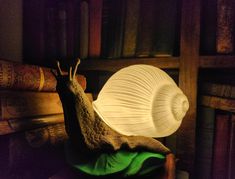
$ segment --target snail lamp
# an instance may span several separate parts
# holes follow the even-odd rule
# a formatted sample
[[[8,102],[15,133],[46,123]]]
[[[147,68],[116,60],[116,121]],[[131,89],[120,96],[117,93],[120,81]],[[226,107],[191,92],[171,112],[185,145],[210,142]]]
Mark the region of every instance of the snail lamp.
[[[91,103],[78,83],[75,78],[80,59],[74,68],[70,67],[69,71],[66,75],[62,73],[59,63],[57,65],[57,73],[53,72],[57,80],[57,90],[63,106],[66,131],[69,137],[66,147],[66,155],[68,163],[76,170],[84,173],[89,176],[109,176],[116,175],[124,177],[145,175],[164,165],[166,157],[171,151],[155,138],[164,137],[168,136],[175,132],[179,127],[189,107],[187,98],[171,78],[162,70],[153,66],[140,64],[126,67],[118,71],[110,77],[101,90],[96,100]]]

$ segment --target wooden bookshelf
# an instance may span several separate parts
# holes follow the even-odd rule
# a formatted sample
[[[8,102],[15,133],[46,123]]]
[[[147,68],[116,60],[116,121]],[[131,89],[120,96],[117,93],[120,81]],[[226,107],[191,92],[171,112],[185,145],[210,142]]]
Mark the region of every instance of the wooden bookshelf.
[[[200,69],[228,69],[232,70],[235,69],[235,55],[219,55],[221,54],[205,55],[200,53],[201,23],[201,19],[202,1],[198,0],[179,0],[180,8],[180,23],[178,27],[180,39],[177,45],[180,54],[175,56],[140,58],[136,57],[130,58],[125,58],[105,59],[101,58],[91,59],[86,59],[82,60],[78,70],[83,71],[105,71],[114,72],[126,66],[137,64],[149,64],[164,69],[177,69],[179,72],[179,85],[189,99],[190,107],[184,119],[180,128],[176,134],[176,158],[180,158],[177,164],[177,168],[191,172],[190,173],[190,178],[193,178],[194,171],[195,149],[195,141],[197,101],[198,74]],[[218,103],[216,106],[211,106],[203,102],[206,98],[205,96],[201,102],[201,98],[199,102],[200,103],[214,108],[223,109],[218,107]],[[75,0],[69,0],[70,3],[68,7],[74,11],[73,7]],[[228,106],[228,108],[232,108],[232,113],[234,106]],[[73,25],[73,21],[68,24]]]

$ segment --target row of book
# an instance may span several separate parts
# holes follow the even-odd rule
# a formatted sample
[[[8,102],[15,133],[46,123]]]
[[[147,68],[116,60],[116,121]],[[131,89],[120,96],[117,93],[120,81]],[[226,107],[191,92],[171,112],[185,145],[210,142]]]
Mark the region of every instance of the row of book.
[[[19,178],[21,177],[25,179],[34,178],[47,178],[55,173],[62,168],[66,166],[63,147],[63,144],[68,137],[65,130],[63,110],[62,105],[56,90],[56,80],[51,72],[49,68],[32,65],[28,65],[4,60],[0,60],[0,147],[0,178]],[[86,85],[86,78],[82,75],[77,74],[77,80],[85,91]],[[87,94],[91,100],[91,94]]]
[[[113,0],[60,0],[56,1],[42,0],[25,0],[23,11],[24,55],[24,59],[28,62],[42,64],[46,62],[47,66],[52,59],[73,59],[79,56],[81,59],[90,58],[117,58],[167,56],[179,55],[180,21],[180,2],[173,0],[156,0],[121,0],[117,1]],[[232,0],[207,0],[202,2],[201,41],[201,54],[230,54],[234,53],[234,9],[235,7]]]
[[[219,178],[230,179],[234,178],[235,174],[234,168],[235,166],[235,100],[235,86],[227,84],[210,83],[209,82],[201,84],[199,95],[200,93],[198,111],[196,137],[196,168],[197,178],[203,178],[207,179],[212,178]]]
[[[156,0],[118,0],[120,1],[112,0],[61,0],[55,1],[43,0],[25,0],[24,5],[24,24],[23,28],[24,32],[24,58],[30,62],[33,58],[33,63],[44,59],[67,58],[73,58],[78,56],[83,59],[86,58],[98,58],[102,57],[107,58],[133,57],[166,56],[172,56],[176,51],[176,44],[179,40],[179,34],[178,30],[179,20],[179,2],[174,0]]]

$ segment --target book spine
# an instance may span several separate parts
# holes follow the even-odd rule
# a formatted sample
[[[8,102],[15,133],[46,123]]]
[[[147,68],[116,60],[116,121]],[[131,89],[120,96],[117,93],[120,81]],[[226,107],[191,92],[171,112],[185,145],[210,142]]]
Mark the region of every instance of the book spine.
[[[103,2],[102,0],[96,1],[98,0],[89,0],[89,57],[93,58],[97,58],[100,57],[101,49],[101,36],[102,12]]]
[[[109,49],[110,48],[109,41],[110,43],[109,38],[109,33],[111,13],[111,2],[113,1],[107,0],[103,0],[102,18],[101,37],[101,55],[103,58],[107,58]]]
[[[46,127],[32,130],[24,132],[17,133],[4,136],[9,142],[9,146],[2,145],[1,148],[9,147],[9,153],[7,157],[8,163],[6,163],[11,173],[13,173],[17,176],[24,176],[22,174],[28,173],[33,175],[25,178],[35,178],[35,176],[42,178],[48,178],[51,172],[55,171],[64,166],[65,162],[63,152],[64,152],[63,148],[63,144],[68,138],[64,128],[64,124],[57,124],[50,126]],[[39,173],[43,176],[38,175]]]
[[[113,51],[111,51],[110,57],[113,58],[120,58],[121,56],[122,49],[123,43],[124,26],[125,16],[125,8],[126,8],[125,4],[125,0],[118,0],[120,1],[115,1],[114,6],[115,4],[114,11],[113,10],[114,14],[113,13],[114,20],[113,22],[115,23],[113,27],[114,28]]]
[[[23,44],[23,53],[24,61],[31,64],[44,65],[45,65],[45,56],[46,58],[45,49],[45,20],[44,22],[45,16],[45,0],[36,1],[32,0],[26,0],[28,1],[23,1],[23,35],[24,39]]]
[[[62,144],[68,139],[68,136],[66,132],[64,123],[60,123],[56,124],[43,127],[31,130],[25,131],[25,137],[30,147],[37,148],[44,146],[42,145],[49,145],[54,146]]]
[[[67,15],[66,6],[66,2],[62,0],[58,3],[57,12],[57,35],[58,53],[58,57],[64,59],[67,57]]]
[[[234,100],[235,96],[235,86],[221,84],[207,83],[203,83],[201,89],[201,93],[204,94],[215,96],[227,98],[233,98]]]
[[[232,114],[231,120],[230,131],[230,136],[229,149],[228,156],[229,154],[228,159],[228,179],[233,179],[235,175],[235,169],[234,171],[235,165],[235,114]]]
[[[125,57],[134,57],[135,55],[136,46],[137,42],[137,34],[138,28],[139,14],[140,4],[140,0],[127,0],[129,1],[125,1],[126,5],[125,26],[124,24],[124,28],[123,43],[122,56]]]
[[[53,115],[48,115],[36,117],[28,118],[21,118],[4,120],[0,121],[0,135],[3,135],[16,132],[23,131],[36,128],[42,127],[59,123],[63,123],[64,121],[64,115],[62,114],[57,114]]]
[[[205,0],[203,1],[202,2],[202,16],[203,18],[201,20],[201,38],[200,45],[202,54],[211,55],[216,53],[216,25],[217,1],[213,0]]]
[[[27,117],[36,117],[46,115],[60,114],[63,113],[63,110],[61,102],[58,94],[56,93],[44,92],[37,93],[39,92],[16,91],[0,91],[0,122],[1,120],[18,119],[22,119],[22,120]],[[88,93],[86,94],[89,100],[92,101],[92,94]],[[52,116],[52,118],[56,119]]]
[[[152,50],[153,43],[153,39],[155,23],[155,15],[156,1],[154,0],[143,0],[145,1],[141,1],[140,12],[140,19],[138,30],[137,40],[136,55],[138,57],[149,57]]]
[[[31,65],[25,65],[8,61],[0,60],[0,89],[7,89],[22,90],[43,91],[55,91],[56,89],[56,80],[51,72],[51,68],[42,67]],[[77,75],[77,79],[79,83],[82,87],[84,90],[86,87],[86,81],[85,77],[81,75]]]
[[[53,66],[53,60],[58,59],[57,44],[56,27],[56,6],[54,2],[50,1],[50,2],[48,1],[46,6],[46,10],[45,29],[45,39],[46,55],[47,53],[46,57],[48,60],[48,65]]]
[[[42,92],[40,93],[36,92],[20,91],[1,91],[0,94],[0,99],[1,111],[0,118],[1,120],[5,120],[15,118],[31,117],[32,116],[47,115],[54,114],[63,113],[62,105],[59,97],[57,93]]]
[[[152,56],[173,56],[175,43],[176,37],[176,26],[178,18],[177,15],[177,9],[178,5],[176,0],[172,0],[164,1],[166,0],[161,0],[157,2],[155,9],[156,13],[154,17],[155,17],[154,35],[153,46],[152,53],[151,51]]]
[[[82,59],[86,59],[88,56],[88,52],[89,34],[88,35],[89,29],[89,13],[88,2],[86,1],[82,1],[80,5],[80,19],[81,17],[80,26],[80,58]]]
[[[75,33],[76,27],[75,27],[77,22],[76,21],[76,4],[75,0],[70,0],[65,2],[68,2],[66,3],[67,21],[66,31],[67,41],[67,57],[68,59],[72,59],[76,58],[75,53],[75,37],[76,39]]]
[[[23,32],[22,34],[23,28],[23,0],[12,0],[10,1],[1,1],[0,12],[1,21],[0,22],[0,52],[0,58],[10,59],[16,61],[21,62],[23,58],[22,52],[23,48]]]
[[[215,129],[214,148],[213,156],[212,169],[212,178],[214,179],[218,179],[227,178],[228,166],[228,151],[229,143],[230,125],[229,114],[225,114],[217,113],[216,116]]]
[[[215,109],[207,107],[204,107],[200,106],[198,112],[197,124],[196,137],[196,170],[197,177],[195,178],[203,178],[207,179],[211,178],[211,171],[213,151],[214,132],[215,126]]]
[[[113,0],[107,0],[105,1],[104,2],[104,12],[102,32],[102,36],[103,36],[102,40],[104,44],[103,45],[104,54],[103,54],[105,58],[119,58],[121,55],[122,47],[123,35],[125,12],[125,5],[124,0],[117,1]]]
[[[234,8],[234,4],[233,0],[218,0],[217,3],[217,26],[216,31],[217,29],[216,40],[216,48],[218,53],[222,53],[226,54],[233,53],[234,51]]]

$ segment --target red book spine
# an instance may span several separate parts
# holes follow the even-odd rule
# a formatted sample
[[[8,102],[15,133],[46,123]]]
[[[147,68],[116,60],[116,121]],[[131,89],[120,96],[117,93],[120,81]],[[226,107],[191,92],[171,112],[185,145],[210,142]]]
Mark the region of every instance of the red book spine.
[[[217,34],[216,44],[217,52],[220,53],[226,53],[224,54],[233,53],[234,51],[234,1],[232,0],[218,0],[217,3],[217,29],[216,36]]]
[[[230,139],[229,152],[228,163],[229,161],[228,168],[228,176],[229,174],[228,178],[230,179],[233,179],[235,175],[235,169],[234,171],[235,165],[235,114],[233,114],[231,119],[230,132]]]
[[[89,44],[88,51],[89,49],[89,57],[93,58],[97,58],[100,56],[101,50],[101,32],[102,10],[103,2],[102,0],[96,1],[98,0],[90,0],[89,3]]]
[[[216,114],[216,119],[214,147],[213,159],[212,166],[212,178],[215,179],[222,179],[227,178],[228,166],[228,156],[230,129],[230,121],[229,114],[218,114],[220,113]]]

